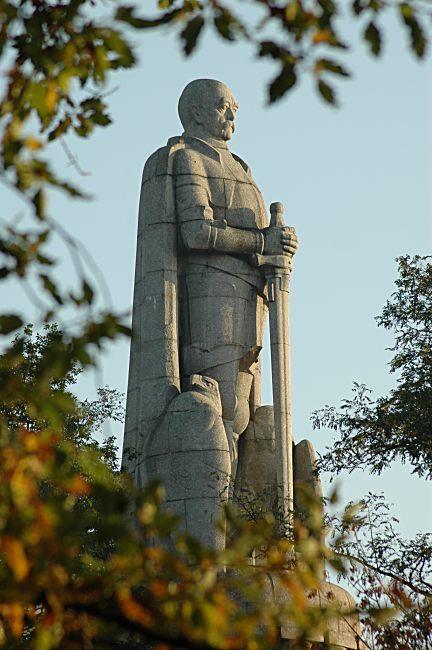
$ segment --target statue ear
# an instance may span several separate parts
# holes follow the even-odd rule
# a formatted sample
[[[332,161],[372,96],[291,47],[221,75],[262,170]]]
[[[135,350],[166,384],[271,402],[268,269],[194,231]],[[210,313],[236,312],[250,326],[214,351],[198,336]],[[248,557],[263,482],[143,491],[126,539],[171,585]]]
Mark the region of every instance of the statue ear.
[[[191,107],[190,112],[191,116],[195,123],[199,124],[203,124],[202,108],[200,105],[194,104]]]

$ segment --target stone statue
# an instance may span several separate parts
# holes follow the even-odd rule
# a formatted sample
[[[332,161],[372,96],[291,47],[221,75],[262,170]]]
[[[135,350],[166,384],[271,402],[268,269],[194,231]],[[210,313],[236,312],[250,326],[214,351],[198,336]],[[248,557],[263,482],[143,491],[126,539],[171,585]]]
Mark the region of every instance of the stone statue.
[[[234,482],[237,466],[238,440],[260,402],[259,353],[261,349],[266,305],[265,277],[256,264],[260,255],[293,255],[297,248],[296,235],[284,229],[268,229],[266,212],[261,194],[246,163],[228,150],[227,142],[235,131],[234,120],[238,106],[229,88],[220,82],[206,79],[192,81],[184,90],[179,101],[179,115],[184,128],[183,135],[169,140],[167,145],[151,156],[145,165],[141,196],[133,319],[134,334],[131,353],[126,424],[124,465],[134,474],[139,485],[143,485],[147,479],[146,456],[149,439],[174,396],[188,385],[191,376],[198,374],[215,379],[219,386],[223,419],[231,457],[230,479]]]
[[[308,440],[295,445],[292,440],[289,383],[288,284],[292,258],[299,245],[294,231],[283,224],[281,204],[272,204],[270,225],[261,194],[246,163],[227,148],[234,131],[238,105],[229,87],[218,81],[200,78],[188,84],[179,99],[178,112],[184,131],[150,156],[145,165],[142,180],[138,228],[133,317],[123,461],[123,467],[133,475],[136,484],[143,488],[149,478],[160,478],[165,486],[168,507],[181,515],[183,526],[206,546],[222,549],[226,543],[223,527],[216,527],[223,503],[248,491],[261,500],[260,507],[271,511],[277,502],[290,512],[297,504],[293,480],[307,484],[321,497],[321,485],[314,471],[314,452]],[[264,324],[269,303],[272,344],[272,364],[274,407],[260,405],[260,358]],[[356,618],[342,631],[328,632],[334,647],[357,648],[357,635],[352,632],[357,624]],[[284,599],[284,592],[278,587],[269,591],[269,598]],[[323,582],[323,593],[315,598],[325,598],[331,586]],[[296,638],[288,623],[284,639]],[[350,610],[342,597],[341,612]]]
[[[223,548],[225,541],[224,529],[217,525],[222,518],[221,506],[227,501],[231,466],[229,448],[222,416],[222,408],[218,384],[213,378],[192,374],[188,390],[181,393],[171,401],[161,423],[152,434],[147,448],[147,469],[151,477],[162,478],[165,486],[167,507],[181,516],[187,529],[191,534],[209,547],[213,546]]]

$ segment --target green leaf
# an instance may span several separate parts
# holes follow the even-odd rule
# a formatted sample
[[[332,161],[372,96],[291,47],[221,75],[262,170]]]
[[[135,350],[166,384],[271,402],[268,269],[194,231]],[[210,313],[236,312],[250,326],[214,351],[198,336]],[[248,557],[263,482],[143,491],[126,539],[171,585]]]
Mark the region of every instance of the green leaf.
[[[46,215],[45,211],[46,207],[46,199],[44,190],[41,187],[35,194],[32,200],[33,204],[35,207],[35,212],[37,217],[42,220],[44,219]]]
[[[374,56],[378,56],[381,52],[382,44],[381,32],[373,21],[371,21],[366,28],[363,34],[364,40],[369,43],[370,48],[371,52]]]
[[[318,92],[326,102],[332,105],[336,105],[336,99],[334,91],[332,87],[328,84],[322,80],[319,80],[317,86]]]
[[[59,293],[56,285],[52,279],[45,274],[39,274],[39,277],[45,289],[53,298],[59,305],[63,305],[63,300]]]
[[[366,8],[361,0],[354,0],[352,3],[351,7],[353,12],[356,16],[359,16],[365,9]]]
[[[425,54],[427,45],[427,40],[423,28],[414,14],[411,6],[406,3],[404,3],[399,6],[401,16],[410,33],[411,48],[418,58],[423,58]]]
[[[245,34],[245,28],[229,11],[221,7],[214,17],[214,25],[219,35],[224,39],[230,41],[234,41],[236,37],[236,31]]]
[[[52,141],[52,140],[56,139],[65,133],[66,133],[70,126],[72,121],[70,116],[68,115],[65,119],[61,120],[55,128],[49,132],[48,136],[48,140]]]
[[[270,103],[273,103],[282,97],[287,92],[293,88],[297,81],[297,77],[295,69],[295,64],[287,64],[283,65],[280,73],[271,83],[269,87],[269,97]]]
[[[170,23],[183,14],[182,9],[175,9],[169,12],[164,13],[162,16],[154,19],[148,19],[140,18],[135,15],[135,7],[131,6],[122,6],[117,9],[115,20],[122,22],[124,22],[137,29],[155,28],[161,25]]]
[[[200,35],[205,22],[203,17],[201,15],[197,15],[188,22],[185,27],[180,34],[181,39],[184,41],[183,50],[186,56],[189,56],[197,46],[198,39]]]
[[[94,292],[91,286],[84,279],[83,284],[83,297],[86,303],[90,305],[92,303],[94,296]]]
[[[322,58],[315,61],[315,69],[318,74],[323,71],[327,71],[340,76],[349,77],[350,73],[340,64],[333,60]]]
[[[5,335],[9,334],[14,331],[18,329],[23,325],[23,321],[19,316],[12,314],[4,314],[0,316],[0,334]]]
[[[275,43],[271,41],[262,41],[260,44],[260,48],[258,54],[259,57],[269,56],[274,59],[282,59],[284,54],[288,54],[288,52],[284,50]]]

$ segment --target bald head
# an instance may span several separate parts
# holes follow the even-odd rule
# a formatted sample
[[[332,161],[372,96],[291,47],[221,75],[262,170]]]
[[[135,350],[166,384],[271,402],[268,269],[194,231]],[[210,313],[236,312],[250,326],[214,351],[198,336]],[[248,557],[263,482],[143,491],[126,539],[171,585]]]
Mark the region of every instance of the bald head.
[[[187,134],[203,138],[208,137],[218,140],[225,141],[230,139],[235,129],[234,120],[238,106],[230,89],[221,82],[209,79],[198,79],[189,83],[182,92],[178,105],[178,111],[181,122]]]

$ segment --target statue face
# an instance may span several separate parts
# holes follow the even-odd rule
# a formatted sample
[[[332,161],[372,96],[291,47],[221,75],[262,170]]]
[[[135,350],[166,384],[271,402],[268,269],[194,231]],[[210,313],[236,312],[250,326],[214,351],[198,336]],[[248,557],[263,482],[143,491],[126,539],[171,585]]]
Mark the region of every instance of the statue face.
[[[192,108],[192,115],[195,121],[201,128],[203,132],[216,139],[226,141],[230,140],[235,130],[234,120],[238,106],[229,88],[222,84],[209,84],[197,103]]]

